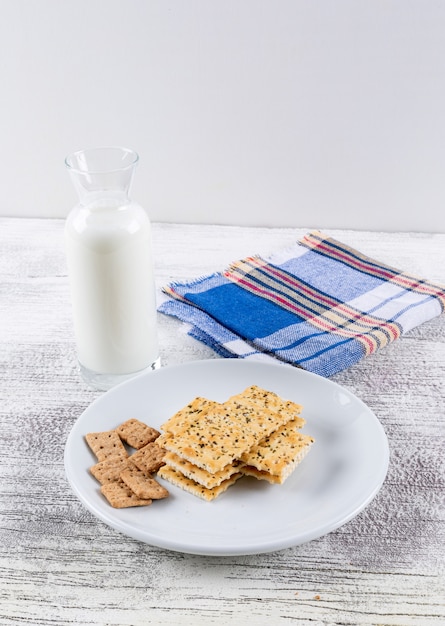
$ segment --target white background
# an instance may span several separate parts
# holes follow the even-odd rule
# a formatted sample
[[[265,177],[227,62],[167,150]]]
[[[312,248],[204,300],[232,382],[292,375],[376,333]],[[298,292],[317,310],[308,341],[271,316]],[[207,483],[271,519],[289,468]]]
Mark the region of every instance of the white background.
[[[436,0],[0,0],[0,167],[2,186],[0,215],[64,217],[77,199],[62,162],[68,152],[86,147],[117,144],[133,148],[141,155],[131,195],[146,207],[153,221],[281,226],[445,232],[445,1]]]

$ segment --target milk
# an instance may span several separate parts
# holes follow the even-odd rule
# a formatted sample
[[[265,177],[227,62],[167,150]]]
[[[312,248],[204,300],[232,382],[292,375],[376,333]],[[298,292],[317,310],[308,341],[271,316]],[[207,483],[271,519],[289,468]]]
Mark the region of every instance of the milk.
[[[150,222],[144,210],[138,204],[130,202],[123,204],[93,202],[89,206],[76,206],[67,218],[65,232],[67,261],[70,282],[74,327],[79,363],[88,370],[104,374],[118,375],[135,373],[148,367],[155,367],[159,356],[156,328],[156,300],[152,261]]]

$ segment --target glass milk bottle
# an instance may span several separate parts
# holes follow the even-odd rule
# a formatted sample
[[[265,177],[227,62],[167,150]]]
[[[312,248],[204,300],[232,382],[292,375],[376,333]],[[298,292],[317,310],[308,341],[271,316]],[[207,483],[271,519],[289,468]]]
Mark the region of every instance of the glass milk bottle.
[[[160,366],[156,324],[156,298],[152,259],[150,221],[144,209],[129,198],[129,191],[138,156],[134,151],[118,147],[88,149],[71,154],[64,160],[79,197],[79,203],[71,211],[66,221],[65,234],[67,260],[71,291],[74,327],[80,370],[85,381],[95,389],[105,390],[142,371],[156,368]]]

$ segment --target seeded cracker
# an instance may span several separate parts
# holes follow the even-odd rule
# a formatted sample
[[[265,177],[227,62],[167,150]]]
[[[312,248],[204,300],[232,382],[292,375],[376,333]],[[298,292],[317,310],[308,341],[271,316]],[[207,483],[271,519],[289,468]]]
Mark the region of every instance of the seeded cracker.
[[[128,467],[121,472],[120,477],[123,482],[141,499],[162,499],[168,496],[169,492],[153,478],[148,476],[136,467],[132,468]]]
[[[255,443],[255,437],[253,433],[234,421],[232,413],[220,405],[214,408],[202,418],[198,418],[184,430],[174,437],[163,442],[165,449],[176,454],[193,464],[212,473],[220,471],[226,466],[231,463]]]
[[[188,413],[186,427],[161,435],[161,444],[167,450],[195,466],[214,474],[231,464],[260,440],[290,420],[296,418],[302,407],[294,403],[284,401],[275,394],[256,386],[252,386],[222,404],[203,405],[203,398],[197,398],[182,411]],[[264,406],[267,401],[271,408]],[[200,406],[204,410],[197,412]],[[166,424],[172,426],[169,420]]]
[[[242,455],[242,459],[246,466],[242,468],[243,472],[272,482],[281,484],[293,471],[307,453],[314,442],[313,438],[300,432],[297,425],[294,421],[285,425],[253,447],[249,451]]]
[[[247,400],[243,402],[236,401],[236,402],[229,401],[224,404],[225,409],[231,414],[232,420],[235,423],[247,433],[253,437],[253,442],[257,441],[268,434],[282,424],[284,419],[279,414],[261,408],[254,404],[249,403]]]
[[[253,431],[257,437],[262,438],[268,435],[284,424],[291,420],[296,419],[299,415],[302,409],[301,405],[288,401],[284,401],[274,393],[263,389],[256,386],[252,386],[243,391],[242,393],[232,397],[223,405],[233,411],[234,418],[244,422],[244,427]],[[300,418],[302,427],[306,421],[302,418]]]
[[[309,446],[297,454],[293,463],[290,463],[281,474],[273,474],[266,471],[261,471],[254,467],[248,465],[244,465],[239,469],[245,475],[254,477],[259,480],[265,480],[272,484],[283,484],[301,462],[309,451]]]
[[[159,446],[164,448],[167,441],[172,439],[173,437],[172,433],[166,432],[167,433],[163,433],[157,438],[156,442]]]
[[[167,451],[164,459],[166,464],[159,472],[160,476],[187,491],[207,500],[211,500],[227,489],[240,474],[245,474],[274,483],[281,484],[302,460],[312,445],[314,439],[298,432],[306,422],[301,416],[302,406],[257,386],[253,385],[221,404],[212,403],[202,398],[197,398],[165,423],[163,427],[169,429],[161,435],[158,441]]]
[[[141,499],[130,489],[122,482],[113,482],[102,485],[101,492],[109,502],[113,508],[124,508],[140,506],[147,506],[152,504],[152,499]]]
[[[139,449],[158,438],[161,433],[155,429],[136,419],[133,418],[128,420],[116,428],[116,430],[120,438],[130,446],[136,449]]]
[[[256,385],[248,386],[243,392],[229,398],[229,402],[234,401],[242,401],[247,399],[252,403],[258,404],[263,408],[273,409],[282,412],[284,411],[288,413],[289,419],[293,419],[297,415],[301,413],[303,407],[289,400],[284,400],[274,392],[266,390]]]
[[[196,397],[193,401],[173,415],[168,421],[160,427],[169,434],[177,434],[183,431],[198,418],[202,419],[205,415],[206,417],[212,409],[220,405],[216,402],[200,397]]]
[[[206,501],[211,501],[224,492],[240,478],[243,477],[241,473],[234,474],[228,479],[224,481],[219,485],[211,489],[208,489],[188,478],[171,467],[165,465],[159,470],[158,475],[168,481],[172,484]]]
[[[89,446],[100,462],[112,457],[128,457],[128,454],[119,436],[115,430],[105,431],[106,432],[88,433],[85,438]]]
[[[229,478],[234,474],[240,471],[240,466],[244,465],[237,460],[227,466],[220,471],[213,474],[191,463],[171,452],[167,452],[164,459],[166,464],[170,467],[181,473],[186,477],[203,486],[210,489],[219,485],[225,480]]]

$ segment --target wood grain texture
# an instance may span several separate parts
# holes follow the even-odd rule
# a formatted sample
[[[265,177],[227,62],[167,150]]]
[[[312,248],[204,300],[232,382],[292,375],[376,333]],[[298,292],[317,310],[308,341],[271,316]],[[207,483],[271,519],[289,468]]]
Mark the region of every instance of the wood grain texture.
[[[379,494],[361,514],[340,529],[308,544],[266,555],[240,557],[210,558],[168,552],[124,537],[93,517],[74,496],[65,478],[63,464],[64,445],[71,428],[84,409],[100,394],[87,388],[77,374],[61,220],[5,219],[0,219],[0,624],[65,625],[225,625],[232,624],[320,626],[350,625],[437,626],[445,622],[444,590],[445,488],[445,316],[420,326],[378,353],[333,378],[369,404],[382,423],[389,438],[391,453],[389,474]],[[254,253],[266,254],[292,243],[308,230],[154,224],[153,238],[158,288],[169,281],[195,277],[224,268],[232,260]],[[390,264],[445,283],[445,235],[328,231],[332,235]],[[159,315],[159,332],[164,365],[217,356],[208,348],[188,336],[176,320]]]

